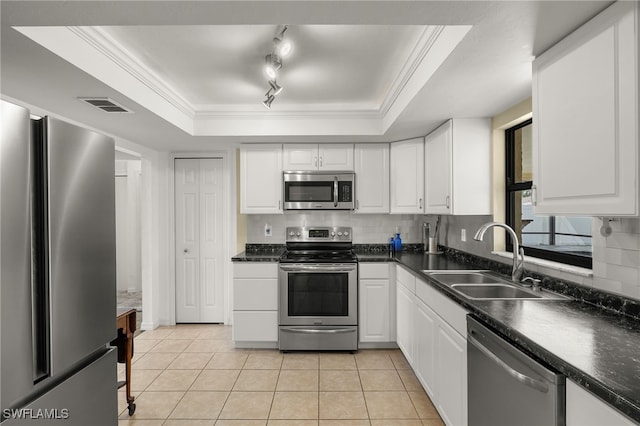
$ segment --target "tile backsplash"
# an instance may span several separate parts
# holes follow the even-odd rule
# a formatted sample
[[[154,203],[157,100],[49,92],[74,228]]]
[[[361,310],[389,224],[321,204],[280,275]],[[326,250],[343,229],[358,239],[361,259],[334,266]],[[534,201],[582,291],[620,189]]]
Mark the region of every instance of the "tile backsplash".
[[[412,215],[365,214],[355,214],[351,212],[327,211],[311,211],[306,212],[287,213],[279,215],[247,215],[247,243],[277,244],[285,242],[285,229],[289,226],[349,226],[353,228],[353,242],[357,244],[380,244],[387,243],[398,227],[404,243],[422,243],[421,229],[422,221],[418,220],[422,216]],[[272,237],[265,236],[265,225],[270,225],[272,232]]]
[[[592,224],[593,246],[593,272],[583,269],[579,271],[572,267],[563,267],[543,262],[539,264],[526,263],[526,269],[535,272],[640,300],[640,219],[617,219],[611,222],[612,233],[607,237],[600,235],[601,219],[594,218]],[[437,216],[431,215],[394,215],[382,214],[360,215],[349,212],[321,211],[291,213],[278,215],[247,215],[247,243],[268,244],[283,244],[285,237],[285,227],[290,226],[352,226],[355,244],[386,244],[398,226],[404,243],[422,243],[422,222],[431,223],[431,230],[435,228]],[[442,216],[438,240],[439,244],[507,264],[511,264],[511,259],[493,254],[493,232],[488,232],[482,242],[473,240],[474,234],[481,225],[494,219],[490,214],[476,216]],[[272,237],[265,236],[265,225],[270,225],[272,232]],[[461,232],[464,228],[466,235],[466,241],[462,241]]]

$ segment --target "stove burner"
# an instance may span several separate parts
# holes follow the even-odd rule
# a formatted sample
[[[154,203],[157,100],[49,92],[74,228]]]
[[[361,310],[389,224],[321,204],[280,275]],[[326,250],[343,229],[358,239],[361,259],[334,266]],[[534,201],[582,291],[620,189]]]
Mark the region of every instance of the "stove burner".
[[[353,263],[357,261],[357,258],[355,254],[352,250],[336,251],[316,250],[304,250],[300,251],[292,250],[287,250],[281,257],[280,261],[286,263]]]

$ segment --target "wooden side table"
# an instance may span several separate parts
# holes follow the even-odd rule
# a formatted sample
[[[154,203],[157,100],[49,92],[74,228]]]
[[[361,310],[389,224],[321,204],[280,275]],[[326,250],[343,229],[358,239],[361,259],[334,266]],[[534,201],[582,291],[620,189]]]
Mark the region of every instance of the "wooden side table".
[[[117,346],[118,356],[118,363],[125,363],[126,380],[118,382],[118,389],[126,385],[126,395],[128,407],[128,413],[130,416],[134,414],[136,406],[134,402],[134,398],[131,394],[131,363],[133,352],[134,333],[136,329],[136,310],[127,308],[118,308],[116,316],[117,322],[117,328],[118,336],[111,344]]]

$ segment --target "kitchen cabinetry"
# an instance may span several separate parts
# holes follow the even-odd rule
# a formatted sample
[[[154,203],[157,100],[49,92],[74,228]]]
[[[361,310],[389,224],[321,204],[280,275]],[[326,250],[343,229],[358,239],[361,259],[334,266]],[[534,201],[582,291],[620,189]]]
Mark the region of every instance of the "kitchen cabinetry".
[[[242,145],[240,152],[240,209],[242,214],[275,214],[282,213],[282,187],[283,183],[282,170],[282,144],[257,144],[255,145]]]
[[[235,262],[233,266],[233,339],[237,347],[277,347],[278,335],[278,263],[254,262]]]
[[[392,143],[390,147],[390,212],[393,214],[422,214],[424,210],[424,142],[423,138],[414,139]]]
[[[638,2],[619,1],[611,6],[537,58],[533,64],[533,177],[535,214],[610,216],[638,216],[638,126],[639,116],[638,103],[640,82],[638,74],[640,43]]]
[[[395,342],[395,318],[396,314],[395,305],[395,288],[390,281],[390,264],[386,263],[359,263],[359,341],[363,343],[388,343]]]
[[[444,421],[449,425],[467,425],[467,407],[466,310],[440,293],[424,281],[403,267],[397,266],[397,342]]]
[[[354,144],[284,144],[283,153],[284,170],[299,171],[317,170],[338,171],[350,171],[354,169]]]
[[[450,119],[425,138],[424,162],[425,166],[425,214],[441,214],[470,215],[491,214],[491,119],[481,119]]]
[[[568,379],[566,381],[566,426],[599,426],[603,425],[612,426],[629,426],[637,424],[580,386]]]
[[[389,213],[389,181],[390,177],[389,168],[389,144],[356,144],[355,148],[356,200],[356,206],[355,213]]]

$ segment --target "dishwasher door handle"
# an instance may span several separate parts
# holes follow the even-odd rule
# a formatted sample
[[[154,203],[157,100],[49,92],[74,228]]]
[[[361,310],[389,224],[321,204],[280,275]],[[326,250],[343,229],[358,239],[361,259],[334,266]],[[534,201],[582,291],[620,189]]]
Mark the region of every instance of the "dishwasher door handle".
[[[475,339],[470,333],[467,337],[467,339],[470,343],[493,361],[512,377],[519,382],[543,393],[547,393],[549,389],[548,385],[543,381],[530,377],[518,371],[510,366],[505,362]]]

